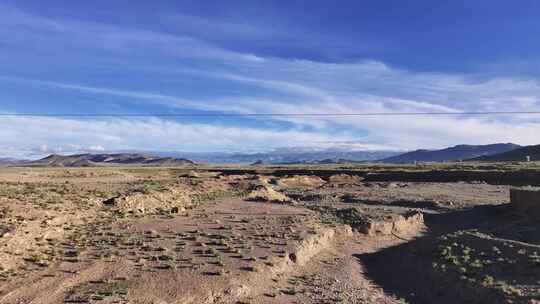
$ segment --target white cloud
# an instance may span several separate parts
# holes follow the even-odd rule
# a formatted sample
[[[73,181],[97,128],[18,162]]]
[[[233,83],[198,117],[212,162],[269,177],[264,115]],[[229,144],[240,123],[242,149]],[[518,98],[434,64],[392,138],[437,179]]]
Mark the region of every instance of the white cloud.
[[[104,151],[105,147],[110,150],[170,150],[196,152],[201,151],[226,151],[259,150],[263,147],[268,148],[274,147],[312,145],[333,140],[350,141],[353,137],[347,134],[340,135],[319,133],[296,130],[279,131],[251,128],[245,128],[214,125],[182,123],[157,119],[139,119],[77,120],[73,119],[53,118],[1,117],[0,122],[0,140],[3,144],[0,148],[17,147],[17,153],[10,149],[11,156],[22,156],[41,155],[49,153],[60,153],[95,152]]]
[[[423,74],[397,70],[370,62],[363,64],[327,64],[269,59],[270,63],[262,63],[260,68],[265,67],[266,73],[258,73],[254,67],[240,71],[243,75],[215,73],[211,76],[265,88],[288,94],[284,96],[263,98],[246,96],[226,96],[213,100],[193,100],[171,95],[140,91],[131,91],[55,82],[14,78],[2,78],[39,85],[102,95],[119,96],[174,107],[189,107],[193,109],[246,113],[353,113],[376,112],[441,112],[480,111],[528,111],[540,109],[540,85],[535,80],[489,79],[472,81],[465,76]],[[369,141],[372,145],[401,149],[436,148],[460,143],[483,144],[498,142],[513,142],[521,144],[538,144],[536,133],[540,128],[540,117],[535,115],[484,117],[460,116],[360,117],[273,117],[274,122],[286,121],[301,128],[305,126],[314,127],[323,139],[346,133],[348,139]],[[197,150],[236,149],[247,146],[251,149],[288,145],[288,136],[275,137],[282,132],[269,129],[226,128],[228,126],[183,125],[160,122],[161,129],[156,128],[156,123],[140,122],[136,123],[120,120],[115,122],[114,129],[131,123],[133,128],[152,135],[145,140],[162,148]],[[131,145],[144,146],[136,137],[125,128],[112,132],[103,128],[91,136],[72,122],[68,127],[56,129],[71,133],[84,132],[84,136],[71,136],[76,143],[78,138],[92,137],[89,144],[102,143],[113,149]],[[299,139],[309,135],[310,141],[318,141],[318,135],[313,131],[309,133],[293,131],[283,133]],[[189,146],[180,146],[169,143],[180,135],[188,142]],[[202,131],[206,137],[188,136],[189,132],[196,134]],[[49,137],[45,143],[52,144],[55,139]],[[221,136],[210,136],[216,129]],[[96,125],[102,125],[108,122],[100,121]],[[361,79],[352,81],[358,74]],[[369,71],[375,75],[365,76]],[[303,71],[296,76],[294,71]],[[309,76],[305,76],[304,71],[309,71]],[[355,84],[357,89],[348,89]]]
[[[99,145],[94,145],[89,147],[89,150],[95,152],[102,152],[106,150],[103,146]]]

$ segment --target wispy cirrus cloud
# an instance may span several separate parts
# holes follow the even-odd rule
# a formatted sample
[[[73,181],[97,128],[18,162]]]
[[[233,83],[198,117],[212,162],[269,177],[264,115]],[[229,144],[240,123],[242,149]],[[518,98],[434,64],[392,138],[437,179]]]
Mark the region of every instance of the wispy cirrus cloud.
[[[198,58],[208,60],[230,60],[250,62],[263,60],[252,54],[244,54],[226,50],[209,44],[192,36],[177,35],[149,30],[132,28],[125,28],[112,25],[94,22],[71,20],[56,20],[31,14],[10,6],[0,5],[2,12],[2,18],[0,18],[0,36],[8,38],[3,41],[8,45],[25,49],[39,47],[42,52],[58,50],[62,50],[66,53],[75,50],[80,51],[84,48],[113,52],[119,55],[130,53],[135,55],[148,54],[157,51],[163,55],[181,58]],[[16,32],[20,35],[12,35]]]
[[[30,85],[46,87],[71,91],[76,91],[90,94],[114,96],[142,100],[157,103],[164,103],[172,107],[197,107],[201,106],[205,109],[203,105],[193,101],[179,97],[150,92],[127,90],[112,88],[99,87],[77,84],[48,81],[9,76],[0,76],[0,80],[20,83],[24,83]]]

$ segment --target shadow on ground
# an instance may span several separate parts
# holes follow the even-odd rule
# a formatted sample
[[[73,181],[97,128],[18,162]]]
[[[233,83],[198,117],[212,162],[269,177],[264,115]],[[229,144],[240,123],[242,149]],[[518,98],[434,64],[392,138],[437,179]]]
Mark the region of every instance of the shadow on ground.
[[[438,214],[424,214],[427,231],[424,235],[409,242],[373,253],[355,255],[355,259],[365,267],[367,277],[379,285],[387,292],[405,300],[409,303],[422,304],[438,303],[443,304],[468,303],[507,303],[501,295],[486,291],[481,288],[474,288],[462,282],[454,276],[445,275],[434,270],[432,264],[437,248],[436,241],[438,236],[447,233],[467,229],[477,229],[481,232],[489,232],[516,221],[509,208],[509,204],[493,206],[478,206],[467,210]]]

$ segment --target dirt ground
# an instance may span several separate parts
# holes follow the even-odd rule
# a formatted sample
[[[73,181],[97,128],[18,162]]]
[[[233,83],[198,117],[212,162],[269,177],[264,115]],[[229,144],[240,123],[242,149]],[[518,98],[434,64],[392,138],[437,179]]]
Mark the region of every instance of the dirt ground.
[[[361,178],[342,174],[327,176],[222,175],[218,172],[190,171],[171,168],[0,168],[0,303],[447,303],[533,303],[540,298],[540,235],[537,221],[513,214],[509,204],[509,186],[472,182],[436,183],[365,182]]]

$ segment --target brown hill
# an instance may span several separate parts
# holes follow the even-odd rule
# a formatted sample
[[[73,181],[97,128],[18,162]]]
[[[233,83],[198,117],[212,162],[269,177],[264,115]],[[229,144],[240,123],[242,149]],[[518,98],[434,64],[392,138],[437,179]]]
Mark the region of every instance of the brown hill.
[[[494,155],[479,157],[471,160],[478,161],[525,161],[527,156],[529,156],[531,161],[540,161],[540,145],[534,145],[528,146],[523,147],[503,153],[495,154]]]
[[[496,143],[498,144],[482,145],[459,145],[439,150],[418,150],[409,152],[381,160],[381,162],[388,163],[413,163],[417,161],[426,162],[439,162],[465,160],[472,159],[478,157],[482,157],[510,151],[520,148],[520,146],[512,143]]]
[[[29,162],[24,165],[29,166],[65,167],[82,167],[114,165],[131,165],[154,166],[179,166],[194,165],[195,163],[186,159],[180,159],[168,157],[158,157],[144,154],[134,153],[119,153],[117,154],[88,154],[66,155],[67,156],[53,154],[39,160]]]

